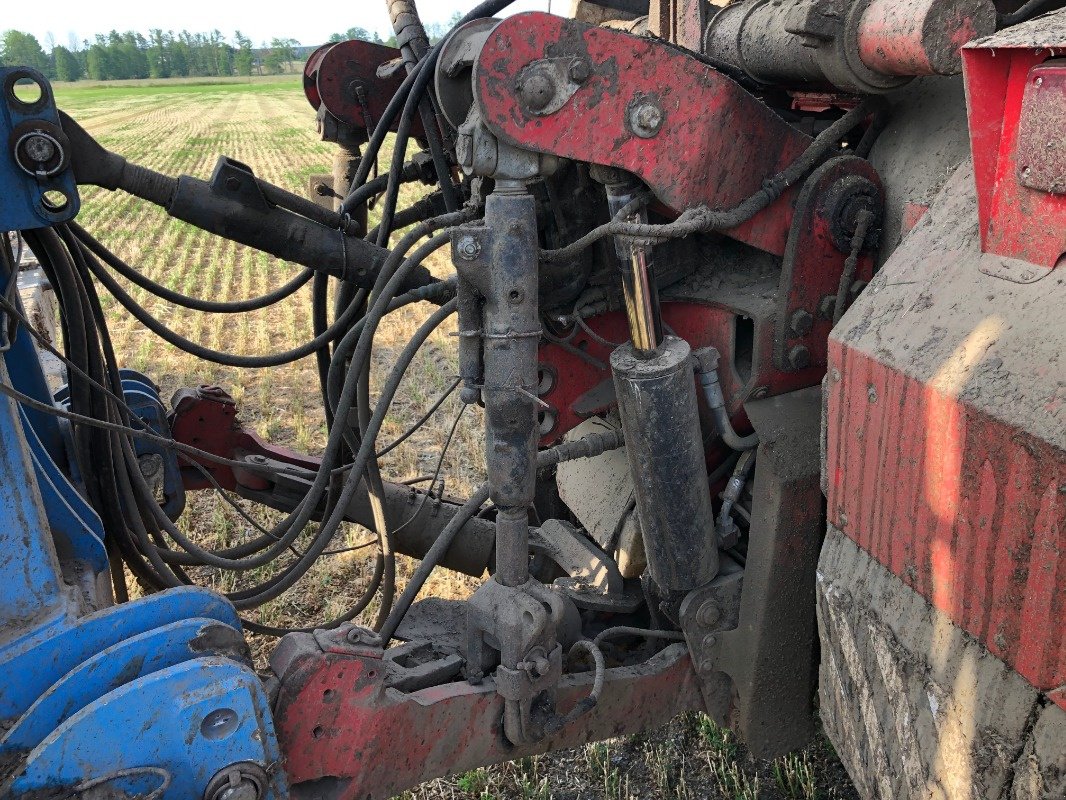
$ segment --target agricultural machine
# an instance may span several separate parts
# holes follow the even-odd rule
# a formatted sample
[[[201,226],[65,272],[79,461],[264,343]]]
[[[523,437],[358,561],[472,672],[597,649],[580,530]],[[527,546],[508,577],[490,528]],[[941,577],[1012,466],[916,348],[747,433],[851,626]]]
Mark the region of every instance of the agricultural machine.
[[[435,776],[647,729],[692,709],[732,726],[754,755],[769,758],[804,746],[822,725],[863,798],[1064,798],[1066,788],[1066,14],[1051,0],[742,0],[720,7],[698,0],[577,2],[569,18],[534,12],[498,19],[506,0],[482,2],[442,42],[430,45],[412,0],[389,0],[399,49],[354,40],[321,47],[307,62],[303,85],[336,161],[306,197],[262,181],[250,166],[222,156],[209,179],[161,174],[107,150],[57,107],[45,77],[26,68],[3,69],[0,225],[12,246],[0,248],[0,796],[7,798],[383,799]],[[128,193],[200,228],[301,266],[293,278],[263,297],[224,301],[184,296],[143,276],[77,223],[80,185]],[[124,369],[112,347],[100,294],[106,292],[153,334],[210,362],[258,369],[316,358],[329,437],[319,457],[272,445],[241,424],[236,401],[220,386],[182,388],[167,403],[151,376]],[[485,483],[467,500],[385,478],[379,468],[381,425],[420,344],[455,314],[458,356],[454,392],[484,415]],[[123,289],[129,281],[175,305],[221,315],[266,308],[309,285],[315,329],[298,349],[247,356],[212,350],[175,334]],[[238,616],[292,591],[351,521],[372,530],[377,552],[366,595],[342,617],[279,631]],[[277,511],[279,522],[212,551],[178,524],[189,492],[217,489]],[[412,303],[429,303],[429,315],[370,393],[370,356],[385,315]],[[444,569],[484,578],[469,599],[417,598],[431,572]],[[279,637],[267,667],[254,668],[244,631]],[[205,570],[234,576],[227,596],[191,584]],[[455,274],[435,277],[422,262],[449,246]],[[419,180],[431,187],[415,205],[400,207],[399,187]],[[410,581],[397,585],[397,554],[420,560]],[[20,241],[40,265],[25,271]]]

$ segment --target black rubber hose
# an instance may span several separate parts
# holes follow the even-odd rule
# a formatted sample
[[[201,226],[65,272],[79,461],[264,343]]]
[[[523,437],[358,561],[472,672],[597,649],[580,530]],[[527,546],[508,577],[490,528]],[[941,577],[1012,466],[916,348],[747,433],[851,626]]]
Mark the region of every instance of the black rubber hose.
[[[306,357],[333,341],[358,316],[359,308],[353,305],[321,335],[293,349],[272,355],[244,356],[216,351],[191,341],[169,329],[146,311],[96,262],[90,262],[90,268],[93,274],[126,310],[147,328],[170,344],[203,360],[231,367],[248,368],[265,368],[285,365]]]
[[[261,296],[238,301],[220,302],[186,296],[159,284],[140,273],[121,259],[75,222],[69,222],[69,226],[76,238],[105,264],[139,287],[176,305],[207,313],[244,313],[269,307],[291,296],[310,281],[318,273],[310,269],[304,269],[296,276],[278,288]]]
[[[433,79],[437,60],[445,39],[441,39],[427,54],[415,70],[409,74],[390,102],[378,123],[367,147],[367,153],[352,184],[353,190],[365,183],[369,175],[372,165],[397,115],[405,108],[409,93],[420,97]],[[514,0],[486,0],[462,17],[453,29],[461,26],[473,20],[492,16],[512,4]],[[354,206],[347,197],[341,207],[346,211],[350,211]]]

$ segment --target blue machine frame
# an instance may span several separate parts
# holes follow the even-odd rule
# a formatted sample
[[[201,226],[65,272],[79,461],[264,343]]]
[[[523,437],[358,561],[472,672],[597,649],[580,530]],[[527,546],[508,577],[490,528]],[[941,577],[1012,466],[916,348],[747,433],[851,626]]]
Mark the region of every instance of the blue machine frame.
[[[113,605],[105,532],[100,519],[77,488],[64,425],[52,415],[24,408],[5,396],[0,399],[0,732],[0,797],[76,796],[101,787],[136,797],[219,800],[232,796],[284,799],[288,794],[266,689],[254,671],[234,607],[218,594],[194,587],[174,589],[119,605]],[[0,232],[42,227],[71,219],[78,209],[76,185],[69,167],[56,175],[34,177],[19,168],[9,147],[0,159]],[[59,123],[51,89],[44,77],[30,69],[0,69],[0,142],[9,143],[16,127]],[[0,381],[42,402],[62,404],[49,392],[33,340],[21,328],[0,357]],[[145,376],[125,372],[122,383],[128,403],[158,434],[169,435],[158,391]],[[172,451],[142,446],[137,455],[158,455],[164,462],[164,509],[175,518],[185,503]],[[28,105],[15,99],[12,88],[17,78],[27,78],[41,86],[41,101]],[[45,191],[62,189],[68,204],[60,211],[41,203]],[[232,788],[243,781],[256,791],[233,795]],[[0,264],[0,287],[15,278]]]

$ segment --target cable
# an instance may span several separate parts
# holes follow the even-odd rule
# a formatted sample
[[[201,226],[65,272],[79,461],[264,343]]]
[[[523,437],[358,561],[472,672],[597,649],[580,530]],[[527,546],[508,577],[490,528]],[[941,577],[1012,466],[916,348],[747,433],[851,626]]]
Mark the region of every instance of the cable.
[[[1016,10],[1008,14],[997,15],[997,28],[1000,29],[1016,25],[1029,20],[1056,2],[1056,0],[1029,0]]]
[[[133,413],[124,400],[101,383],[91,377],[75,363],[57,350],[40,334],[33,327],[29,320],[13,305],[0,296],[0,307],[17,318],[24,328],[45,350],[58,359],[73,372],[108,397],[110,401],[125,408],[144,429],[140,430],[125,425],[83,416],[42,402],[11,387],[9,392],[5,390],[6,384],[0,384],[0,391],[28,408],[77,423],[139,438],[183,455],[192,456],[221,465],[253,471],[260,471],[275,475],[293,474],[282,468],[251,464],[247,461],[229,459],[201,449],[154,434],[143,421]]]
[[[420,503],[404,523],[391,532],[395,535],[418,517],[432,493],[434,487],[439,479],[447,453],[467,405],[462,404],[451,426],[445,442],[440,452],[434,472],[430,479],[429,489],[423,494]]]
[[[379,630],[379,645],[386,649],[418,593],[434,569],[448,551],[462,527],[477,514],[479,509],[489,500],[492,490],[490,484],[486,483],[481,485],[456,513],[437,537],[415,570],[389,617]],[[594,457],[608,450],[617,449],[625,444],[620,430],[588,434],[580,439],[539,452],[537,456],[537,468],[541,469],[569,460]]]
[[[847,308],[847,296],[852,286],[860,255],[865,244],[868,232],[875,218],[874,213],[868,209],[864,208],[857,213],[855,229],[851,241],[851,249],[846,261],[839,281],[833,316],[833,325],[838,324]]]
[[[353,305],[321,335],[298,347],[274,355],[246,356],[226,353],[210,349],[189,340],[172,331],[139,306],[101,266],[94,258],[89,260],[89,269],[115,299],[133,316],[147,328],[173,346],[206,361],[231,367],[250,368],[264,368],[281,366],[306,357],[335,339],[358,314],[359,308]]]
[[[289,297],[305,285],[317,274],[314,270],[306,269],[280,287],[262,296],[234,302],[219,302],[185,296],[151,280],[128,265],[75,222],[68,223],[76,238],[98,258],[125,278],[149,292],[176,305],[207,313],[240,313],[263,309]]]
[[[625,626],[617,626],[606,629],[598,634],[593,641],[596,646],[600,646],[608,639],[624,636],[638,637],[648,639],[658,639],[670,641],[684,641],[684,634],[677,631],[671,631],[647,629]]]
[[[674,222],[662,224],[646,224],[625,222],[622,215],[629,207],[624,208],[609,222],[598,227],[569,245],[558,249],[541,251],[541,261],[551,262],[569,259],[593,244],[609,236],[621,236],[653,240],[679,238],[692,234],[731,229],[743,224],[778,199],[789,187],[803,178],[841,139],[882,102],[868,98],[819,134],[808,147],[790,166],[764,181],[759,190],[732,208],[718,211],[702,206],[685,210]]]
[[[597,642],[586,640],[580,640],[573,645],[568,654],[568,661],[572,660],[578,652],[583,651],[593,659],[594,665],[594,676],[593,685],[589,695],[580,701],[565,715],[554,717],[545,724],[545,732],[550,735],[555,733],[591,711],[597,705],[604,686],[606,669],[604,656]]]
[[[423,415],[395,440],[377,453],[377,457],[381,458],[399,446],[428,422],[428,421],[461,384],[461,378],[456,378],[448,389],[440,395]]]

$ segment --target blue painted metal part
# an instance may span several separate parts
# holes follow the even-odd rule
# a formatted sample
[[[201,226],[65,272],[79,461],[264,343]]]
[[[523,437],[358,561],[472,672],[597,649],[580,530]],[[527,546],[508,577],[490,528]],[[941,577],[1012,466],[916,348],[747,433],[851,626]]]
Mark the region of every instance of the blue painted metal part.
[[[33,461],[37,481],[58,556],[61,562],[71,560],[79,562],[93,574],[104,574],[109,568],[102,522],[96,513],[60,470],[42,444],[27,417],[25,409],[21,409],[23,430]]]
[[[221,595],[195,587],[178,588],[110,608],[109,576],[102,521],[77,490],[67,439],[69,426],[46,413],[26,408],[0,395],[0,731],[0,797],[68,795],[90,787],[120,789],[132,796],[177,800],[203,797],[210,780],[235,764],[250,762],[262,767],[270,779],[263,798],[282,800],[288,795],[265,688],[251,668],[236,611]],[[12,156],[12,134],[43,130],[65,143],[48,81],[32,70],[0,68],[0,226],[0,231],[36,228],[73,218],[78,208],[77,189],[69,167],[51,176],[23,172]],[[21,328],[12,342],[1,341],[0,381],[43,403],[53,402],[32,338]],[[122,374],[124,396],[134,412],[161,436],[170,437],[165,408],[152,381],[136,372]],[[158,454],[164,463],[163,506],[172,517],[180,515],[185,500],[175,453],[138,441],[137,455]],[[42,89],[42,101],[26,105],[13,97],[10,84],[21,75],[32,78]],[[41,198],[49,190],[61,190],[68,200],[63,210],[46,207]],[[0,276],[0,288],[8,286],[7,274]]]
[[[18,127],[21,134],[36,124],[52,133],[59,129],[57,136],[62,145],[65,139],[62,133],[51,87],[46,78],[38,71],[25,67],[0,68],[0,145],[4,149],[0,153],[0,230],[23,230],[44,227],[71,220],[77,214],[80,204],[76,183],[70,166],[51,176],[30,175],[20,167],[14,157],[12,137]],[[41,90],[40,99],[33,103],[22,102],[14,95],[14,83],[22,77],[38,84]],[[51,207],[43,201],[46,192],[61,192],[67,201],[61,208]]]
[[[4,676],[7,684],[0,694],[0,720],[21,716],[47,689],[69,671],[99,651],[130,637],[179,620],[197,617],[212,619],[240,630],[240,622],[232,605],[218,594],[198,587],[181,587],[143,598],[133,603],[115,606],[79,619],[58,632],[23,643],[21,648],[0,652],[0,676]]]
[[[45,692],[0,740],[0,761],[13,753],[28,752],[38,745],[55,729],[81,709],[119,687],[157,671],[188,661],[211,655],[223,656],[251,665],[243,635],[237,630],[217,621],[204,618],[190,618],[157,628],[121,641],[99,652],[71,670]]]
[[[172,782],[163,797],[184,800],[203,797],[209,780],[224,767],[239,762],[254,762],[265,769],[271,780],[264,797],[276,800],[287,796],[268,700],[259,678],[250,669],[226,658],[206,657],[177,664],[125,684],[81,709],[32,750],[7,787],[13,796],[51,788],[68,788],[130,768],[151,766],[167,770]]]
[[[59,565],[47,523],[47,518],[34,476],[33,460],[22,430],[18,409],[13,400],[0,396],[0,538],[0,621],[7,623],[0,628],[0,653],[18,643],[60,625],[71,613],[70,602],[63,592]],[[0,381],[8,381],[6,362],[0,362]],[[0,706],[12,692],[8,690],[0,693]]]
[[[120,375],[124,401],[131,412],[144,423],[158,436],[168,439],[172,438],[166,410],[159,393],[159,389],[146,375],[129,369],[121,369]],[[171,520],[177,520],[185,509],[186,497],[176,450],[141,438],[133,441],[134,451],[139,458],[148,455],[154,455],[160,459],[163,470],[161,508]],[[70,396],[69,385],[64,385],[58,389],[54,396],[55,401],[61,406],[68,409]]]

